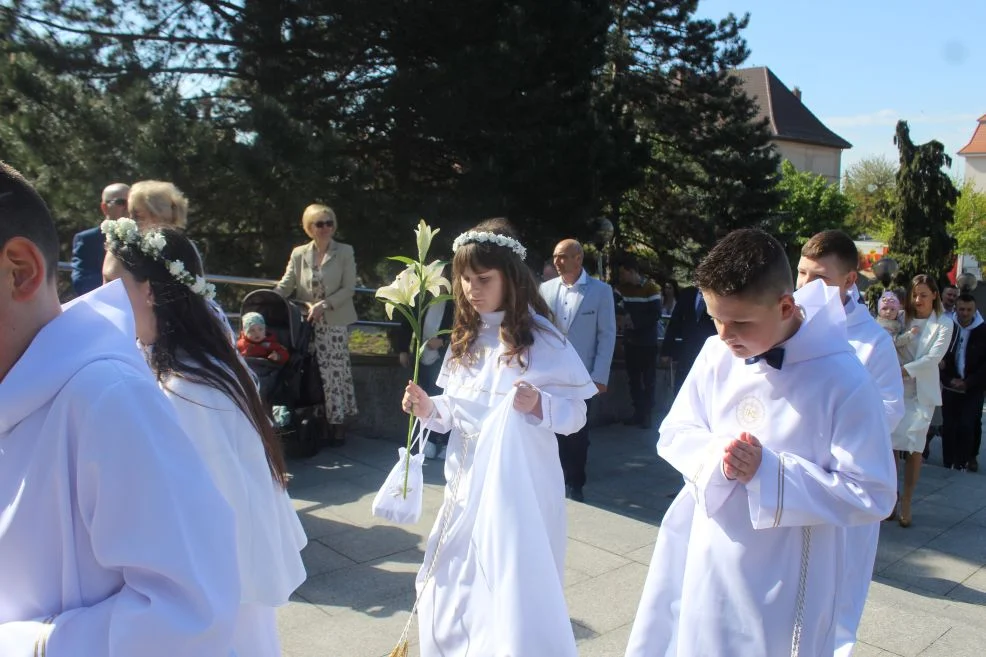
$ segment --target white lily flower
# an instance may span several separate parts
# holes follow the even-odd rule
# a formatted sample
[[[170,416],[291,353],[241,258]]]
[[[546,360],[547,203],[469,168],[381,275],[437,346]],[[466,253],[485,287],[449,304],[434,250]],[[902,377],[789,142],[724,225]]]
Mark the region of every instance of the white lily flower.
[[[441,230],[437,229],[432,230],[422,218],[419,223],[418,227],[414,230],[418,249],[418,260],[423,263],[426,257],[433,239]]]
[[[413,307],[417,295],[419,290],[420,282],[413,265],[409,265],[406,269],[399,273],[391,284],[380,288],[375,292],[375,297],[385,301],[385,310],[389,319],[393,319],[393,309],[395,304],[409,307]]]
[[[438,259],[430,264],[422,267],[423,271],[423,286],[426,291],[435,296],[442,294],[442,290],[451,291],[451,282],[442,275],[445,264]]]

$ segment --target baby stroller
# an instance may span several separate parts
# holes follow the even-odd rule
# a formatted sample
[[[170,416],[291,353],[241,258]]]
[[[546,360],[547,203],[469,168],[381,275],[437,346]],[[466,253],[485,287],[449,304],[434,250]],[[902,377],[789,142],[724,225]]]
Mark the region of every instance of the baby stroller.
[[[257,377],[262,399],[271,410],[287,456],[295,458],[308,458],[317,453],[330,428],[319,410],[324,405],[324,395],[317,363],[313,354],[309,354],[309,345],[313,335],[313,328],[305,318],[305,312],[299,303],[285,299],[272,290],[256,290],[246,295],[241,305],[241,316],[249,312],[257,312],[264,316],[267,328],[290,353],[287,363],[276,363],[260,358],[245,358],[246,363]]]

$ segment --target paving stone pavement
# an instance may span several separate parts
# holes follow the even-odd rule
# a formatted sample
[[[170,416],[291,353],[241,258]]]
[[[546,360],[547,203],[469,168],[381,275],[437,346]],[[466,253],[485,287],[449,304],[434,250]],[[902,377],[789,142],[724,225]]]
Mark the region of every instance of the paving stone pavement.
[[[309,577],[278,615],[284,657],[387,657],[406,622],[413,599],[413,581],[423,555],[425,538],[440,506],[443,481],[441,461],[426,461],[423,519],[415,526],[394,526],[369,514],[373,496],[396,459],[396,443],[353,436],[345,447],[325,450],[311,460],[292,462],[291,492],[310,540],[304,554]],[[986,482],[986,476],[944,470],[940,466],[940,441],[934,442],[932,460],[923,469],[913,510],[913,525],[906,530],[893,523],[883,523],[874,577],[859,634],[856,657],[981,657],[986,654]],[[585,504],[569,502],[569,540],[565,573],[567,598],[581,657],[622,657],[662,516],[681,486],[679,475],[655,454],[656,431],[612,426],[594,429]],[[411,657],[416,657],[416,627],[412,626]]]

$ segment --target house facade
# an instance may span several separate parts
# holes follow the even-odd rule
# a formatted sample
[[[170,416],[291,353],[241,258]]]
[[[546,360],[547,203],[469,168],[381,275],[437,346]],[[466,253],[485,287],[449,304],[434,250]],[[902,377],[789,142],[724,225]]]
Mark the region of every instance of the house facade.
[[[958,155],[962,156],[965,161],[964,177],[966,182],[971,182],[980,191],[986,192],[986,115],[979,117],[976,129],[968,144],[958,151]]]
[[[824,176],[830,183],[838,184],[841,178],[841,163],[842,151],[853,147],[850,143],[829,129],[802,103],[801,92],[797,87],[790,89],[766,66],[734,70],[733,74],[741,80],[745,93],[757,103],[759,111],[757,119],[768,119],[774,146],[781,157],[790,161],[797,170],[811,172]]]

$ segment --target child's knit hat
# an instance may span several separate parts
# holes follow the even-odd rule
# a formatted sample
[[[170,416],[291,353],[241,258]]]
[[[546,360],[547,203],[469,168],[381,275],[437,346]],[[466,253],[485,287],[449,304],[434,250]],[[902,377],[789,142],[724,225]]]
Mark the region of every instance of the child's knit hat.
[[[264,317],[259,313],[255,312],[248,312],[242,316],[241,321],[242,328],[244,332],[248,331],[253,326],[258,326],[265,328],[266,325]]]
[[[901,308],[900,302],[896,294],[891,291],[885,291],[879,299],[878,302],[878,310],[882,311],[888,308],[894,312],[899,312]]]

